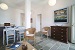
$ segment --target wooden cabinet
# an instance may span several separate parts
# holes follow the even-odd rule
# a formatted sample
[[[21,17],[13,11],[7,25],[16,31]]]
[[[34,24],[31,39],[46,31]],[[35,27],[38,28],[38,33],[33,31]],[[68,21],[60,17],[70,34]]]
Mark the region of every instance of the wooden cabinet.
[[[68,27],[64,26],[51,26],[51,38],[61,41],[67,43],[68,39]]]

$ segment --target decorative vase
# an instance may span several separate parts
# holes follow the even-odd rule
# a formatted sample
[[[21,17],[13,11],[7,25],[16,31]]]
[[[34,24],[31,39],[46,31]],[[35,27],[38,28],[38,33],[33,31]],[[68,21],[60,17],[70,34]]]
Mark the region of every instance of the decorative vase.
[[[22,45],[22,50],[27,50],[27,45],[25,44],[26,45]]]

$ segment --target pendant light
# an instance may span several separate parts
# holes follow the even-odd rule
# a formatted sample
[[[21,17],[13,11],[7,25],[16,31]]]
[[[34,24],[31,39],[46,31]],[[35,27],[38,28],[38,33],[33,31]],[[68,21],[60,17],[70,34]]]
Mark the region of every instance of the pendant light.
[[[49,0],[48,4],[51,6],[54,6],[56,4],[56,0]]]
[[[1,9],[6,10],[8,9],[8,7],[5,3],[1,3],[0,6]]]

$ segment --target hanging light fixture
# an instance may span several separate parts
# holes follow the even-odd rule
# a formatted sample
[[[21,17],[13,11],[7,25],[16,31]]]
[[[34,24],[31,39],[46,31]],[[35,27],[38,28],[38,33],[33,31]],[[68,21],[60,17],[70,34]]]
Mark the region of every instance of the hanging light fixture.
[[[56,4],[56,0],[49,0],[48,4],[51,6],[54,6]]]
[[[1,3],[0,6],[1,9],[6,10],[8,9],[8,7],[5,3]]]

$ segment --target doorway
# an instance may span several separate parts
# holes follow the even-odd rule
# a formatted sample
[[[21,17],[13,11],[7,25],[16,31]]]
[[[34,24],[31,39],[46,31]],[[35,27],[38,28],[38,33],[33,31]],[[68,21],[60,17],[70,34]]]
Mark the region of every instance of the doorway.
[[[25,14],[23,13],[21,13],[21,26],[24,26],[25,18]]]
[[[37,32],[40,32],[42,27],[42,14],[37,14],[36,21],[36,28]]]

